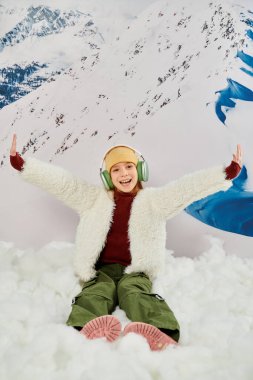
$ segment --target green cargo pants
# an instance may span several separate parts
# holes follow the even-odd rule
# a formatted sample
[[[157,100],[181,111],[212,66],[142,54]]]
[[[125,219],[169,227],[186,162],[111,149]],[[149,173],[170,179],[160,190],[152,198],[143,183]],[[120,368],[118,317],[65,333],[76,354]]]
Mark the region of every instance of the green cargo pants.
[[[166,303],[164,299],[158,295],[151,292],[152,284],[147,275],[141,272],[128,274],[124,274],[125,267],[119,264],[102,265],[97,272],[97,277],[85,283],[82,290],[74,299],[72,305],[72,310],[67,322],[67,325],[79,328],[91,320],[99,316],[111,314],[115,309],[117,305],[123,310],[131,321],[138,322],[144,322],[155,326],[178,342],[179,338],[179,325],[173,313]]]

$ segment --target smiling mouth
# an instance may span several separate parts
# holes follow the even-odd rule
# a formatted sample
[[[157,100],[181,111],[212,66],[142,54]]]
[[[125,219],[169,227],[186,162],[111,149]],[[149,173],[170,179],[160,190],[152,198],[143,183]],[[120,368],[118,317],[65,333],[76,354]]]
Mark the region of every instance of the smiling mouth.
[[[123,185],[128,184],[132,181],[130,178],[129,180],[119,181],[121,185],[122,184]]]

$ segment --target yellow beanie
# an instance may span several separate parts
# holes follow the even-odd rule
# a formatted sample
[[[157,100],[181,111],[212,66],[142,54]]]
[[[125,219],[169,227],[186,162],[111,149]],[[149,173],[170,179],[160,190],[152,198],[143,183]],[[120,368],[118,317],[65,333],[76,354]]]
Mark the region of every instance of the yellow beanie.
[[[137,166],[138,158],[134,150],[129,147],[125,146],[116,146],[111,149],[106,155],[104,159],[106,169],[109,173],[112,167],[112,166],[118,163],[123,162],[129,162],[133,163]]]

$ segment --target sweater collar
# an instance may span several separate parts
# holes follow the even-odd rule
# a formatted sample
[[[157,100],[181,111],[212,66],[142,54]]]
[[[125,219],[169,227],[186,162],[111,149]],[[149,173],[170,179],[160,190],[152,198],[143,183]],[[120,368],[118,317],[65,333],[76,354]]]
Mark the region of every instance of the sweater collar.
[[[126,192],[122,192],[116,189],[115,191],[114,189],[114,199],[117,200],[123,199],[125,198],[132,199],[138,194],[136,193]]]

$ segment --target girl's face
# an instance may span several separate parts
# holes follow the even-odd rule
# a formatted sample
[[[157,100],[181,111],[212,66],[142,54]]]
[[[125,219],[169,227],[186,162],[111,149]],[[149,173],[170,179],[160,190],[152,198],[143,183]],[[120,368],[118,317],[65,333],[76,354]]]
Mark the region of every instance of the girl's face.
[[[111,169],[110,173],[113,184],[117,189],[123,192],[131,192],[135,187],[138,181],[138,175],[136,167],[133,163],[127,162],[122,162],[114,165]]]

